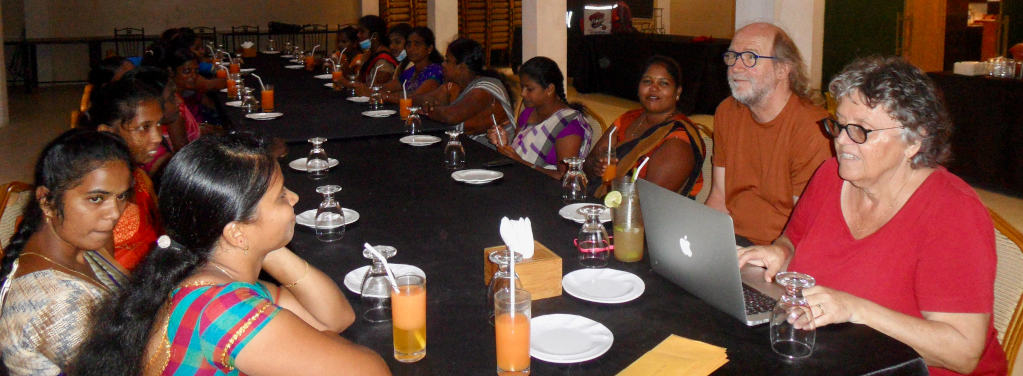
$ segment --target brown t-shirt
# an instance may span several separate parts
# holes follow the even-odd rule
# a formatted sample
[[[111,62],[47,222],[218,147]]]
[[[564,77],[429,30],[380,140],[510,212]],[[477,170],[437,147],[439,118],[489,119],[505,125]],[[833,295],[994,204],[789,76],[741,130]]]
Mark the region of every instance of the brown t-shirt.
[[[828,116],[827,111],[793,94],[777,117],[766,123],[758,123],[747,106],[740,104],[732,97],[727,98],[717,107],[715,118],[713,166],[725,168],[725,204],[733,219],[736,233],[757,244],[768,244],[780,235],[795,204],[793,197],[801,195],[804,188],[818,166],[833,155],[831,144],[816,122]]]

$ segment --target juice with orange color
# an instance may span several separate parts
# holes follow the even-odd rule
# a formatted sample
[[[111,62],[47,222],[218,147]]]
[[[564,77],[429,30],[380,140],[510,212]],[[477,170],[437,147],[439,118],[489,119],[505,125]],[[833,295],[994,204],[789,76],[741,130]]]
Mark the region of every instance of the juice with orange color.
[[[605,182],[608,182],[613,181],[616,175],[616,165],[614,164],[609,164],[606,168],[602,176],[602,180]]]
[[[263,112],[272,112],[274,109],[274,88],[270,85],[266,85],[266,87],[261,91],[262,108]]]
[[[495,318],[495,322],[497,361],[498,368],[508,374],[529,374],[530,360],[530,318],[524,314],[518,313],[513,316],[509,313],[502,313]]]
[[[225,82],[227,83],[228,95],[231,99],[237,97],[237,86],[235,81],[230,79],[229,79]]]
[[[227,78],[228,70],[224,69],[217,69],[216,72],[216,77],[221,79],[225,79]]]
[[[237,63],[233,62],[229,64],[229,73],[239,73],[240,71],[240,63]]]
[[[341,85],[341,81],[343,78],[343,72],[339,70],[335,70],[333,71],[332,72],[332,76],[333,88],[335,91],[339,91],[344,87]]]
[[[314,69],[316,60],[314,55],[309,55],[304,57],[305,68],[307,71],[311,71]]]
[[[409,363],[418,361],[425,357],[426,353],[426,294],[425,283],[421,277],[415,276],[398,276],[399,292],[391,291],[392,319],[393,327],[392,331],[393,337],[394,355],[395,359],[401,362]]]
[[[410,113],[409,107],[411,107],[412,103],[412,98],[401,98],[399,101],[400,116],[402,120],[407,119]]]

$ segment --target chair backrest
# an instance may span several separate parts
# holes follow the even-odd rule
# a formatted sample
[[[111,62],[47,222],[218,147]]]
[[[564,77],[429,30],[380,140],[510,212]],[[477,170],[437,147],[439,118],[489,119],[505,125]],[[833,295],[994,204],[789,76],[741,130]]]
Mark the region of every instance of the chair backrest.
[[[238,52],[242,43],[246,41],[252,41],[255,45],[256,51],[260,50],[259,26],[242,25],[238,26],[231,26],[231,34],[223,34],[224,47],[229,50],[229,52],[234,53]]]
[[[198,38],[202,40],[203,47],[211,44],[215,46],[217,42],[217,34],[216,27],[197,26],[192,28]]]
[[[114,37],[116,52],[119,56],[127,57],[142,56],[144,51],[145,43],[145,33],[144,28],[139,28],[128,27],[124,28],[114,28]]]
[[[701,189],[697,194],[695,198],[696,201],[701,203],[705,201],[711,190],[711,180],[713,168],[712,166],[711,159],[713,152],[713,132],[705,125],[701,123],[695,123],[700,133],[700,136],[703,140],[706,148],[706,152],[701,171],[703,180],[703,185]]]
[[[994,311],[994,325],[997,331],[1008,361],[1008,374],[1011,375],[1023,340],[1023,287],[1023,235],[1016,229],[995,212],[988,209],[994,224],[996,248],[998,258],[997,271],[994,289],[995,298]]]
[[[333,50],[333,46],[327,46],[328,26],[325,24],[307,24],[302,26],[301,32],[302,36],[303,50],[310,51],[317,45],[321,46],[316,51],[322,52],[326,55],[330,55],[328,50]]]
[[[596,147],[597,142],[599,141],[603,134],[607,129],[608,125],[604,119],[590,108],[586,106],[584,113],[590,123],[592,132],[591,137],[591,150]]]
[[[12,182],[0,186],[0,258],[3,254],[3,251],[7,246],[17,227],[30,201],[32,194],[32,186],[28,184],[20,182]]]

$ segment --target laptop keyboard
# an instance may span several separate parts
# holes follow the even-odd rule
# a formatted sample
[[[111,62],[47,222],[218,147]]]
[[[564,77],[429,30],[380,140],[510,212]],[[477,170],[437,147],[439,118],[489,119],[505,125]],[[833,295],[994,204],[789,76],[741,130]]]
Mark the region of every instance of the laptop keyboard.
[[[745,304],[746,314],[751,315],[767,312],[769,312],[773,309],[777,302],[776,300],[743,283],[743,292]]]

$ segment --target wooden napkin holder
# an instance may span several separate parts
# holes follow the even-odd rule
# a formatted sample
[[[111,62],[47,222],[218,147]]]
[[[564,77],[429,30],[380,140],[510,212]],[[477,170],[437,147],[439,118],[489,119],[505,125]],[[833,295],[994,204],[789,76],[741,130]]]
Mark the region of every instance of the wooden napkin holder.
[[[538,300],[562,295],[562,259],[541,243],[534,241],[535,245],[533,257],[516,264],[515,268],[524,289],[530,292],[532,300]],[[506,250],[506,245],[484,248],[484,284],[488,285],[493,274],[500,268],[489,260],[490,253]]]

